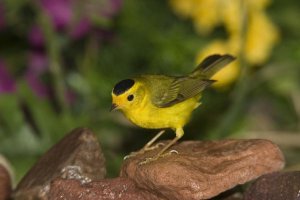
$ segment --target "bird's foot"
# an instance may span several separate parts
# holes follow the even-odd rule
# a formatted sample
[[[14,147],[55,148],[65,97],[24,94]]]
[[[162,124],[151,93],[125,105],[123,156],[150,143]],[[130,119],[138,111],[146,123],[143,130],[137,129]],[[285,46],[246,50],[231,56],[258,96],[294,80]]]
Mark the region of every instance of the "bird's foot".
[[[161,143],[158,143],[149,147],[145,147],[140,150],[135,152],[131,152],[130,154],[125,156],[123,159],[124,160],[134,157],[138,155],[143,154],[148,151],[150,151],[156,149],[165,145],[166,144],[159,142]]]
[[[168,152],[161,155],[160,157],[163,157],[168,156],[172,154],[178,154],[180,153],[176,150],[173,149]]]
[[[167,157],[165,156],[170,156],[172,154],[178,154],[178,151],[176,150],[170,150],[169,152],[159,155],[159,154],[153,157],[146,158],[146,159],[139,163],[139,165],[144,165],[152,162],[159,159],[160,158]]]
[[[132,152],[128,155],[127,155],[122,159],[124,160],[134,157],[137,155],[142,154],[145,152],[141,150],[140,151]]]
[[[156,156],[154,157],[145,158],[142,162],[139,163],[140,166],[143,165],[147,164],[154,161],[158,159],[159,157]]]
[[[145,151],[150,151],[161,147],[165,145],[164,143],[160,142],[156,144],[149,147],[145,147]]]

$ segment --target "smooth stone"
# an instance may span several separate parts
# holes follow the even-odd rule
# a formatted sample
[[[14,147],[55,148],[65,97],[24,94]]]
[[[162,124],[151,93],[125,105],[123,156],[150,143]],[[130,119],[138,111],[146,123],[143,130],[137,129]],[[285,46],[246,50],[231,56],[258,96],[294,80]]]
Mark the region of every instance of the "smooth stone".
[[[97,138],[93,132],[86,128],[79,128],[72,131],[43,155],[21,180],[13,194],[14,199],[45,199],[47,196],[50,189],[50,182],[57,178],[74,179],[78,180],[82,183],[91,182],[89,181],[103,179],[106,173],[105,160]]]
[[[125,160],[121,170],[120,176],[129,178],[135,182],[137,186],[158,196],[162,196],[171,200],[190,200],[209,199],[240,184],[243,184],[264,174],[277,171],[283,168],[285,163],[283,155],[278,146],[267,140],[254,139],[250,140],[232,140],[210,141],[185,141],[172,146],[171,150],[176,150],[178,154],[172,153],[155,161],[142,165],[139,164],[147,158],[155,156],[162,147],[138,155]]]

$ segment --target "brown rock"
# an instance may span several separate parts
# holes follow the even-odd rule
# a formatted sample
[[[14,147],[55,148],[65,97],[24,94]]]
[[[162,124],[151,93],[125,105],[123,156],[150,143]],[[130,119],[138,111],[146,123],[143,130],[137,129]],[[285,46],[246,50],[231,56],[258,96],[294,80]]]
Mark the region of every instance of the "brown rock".
[[[88,182],[95,179],[101,179],[105,176],[106,170],[104,164],[105,160],[96,137],[91,131],[85,128],[79,128],[74,130],[55,145],[44,155],[37,162],[24,177],[18,185],[14,193],[14,199],[45,199],[49,190],[49,185],[51,181],[59,177],[78,179],[82,182]]]
[[[161,148],[156,149],[126,160],[123,164],[121,172],[121,177],[127,177],[133,180],[139,187],[162,196],[171,200],[180,200],[209,199],[228,189],[256,178],[264,174],[282,169],[284,165],[284,158],[278,147],[271,142],[266,140],[225,140],[221,141],[188,141],[180,143],[171,148],[179,152],[179,154],[172,154],[159,159],[144,165],[139,165],[140,162],[149,157],[153,157]]]
[[[134,183],[130,180],[125,178],[116,178],[114,179],[106,179],[99,181],[94,181],[86,184],[82,184],[76,180],[57,179],[51,183],[51,188],[49,194],[49,200],[55,200],[59,199],[70,200],[78,199],[83,200],[164,200],[146,191],[137,188]]]
[[[0,200],[7,200],[10,196],[11,190],[11,179],[8,170],[4,166],[0,164]]]
[[[244,196],[244,200],[296,200],[300,200],[300,171],[293,171],[291,172],[278,172],[265,175],[262,176],[251,185],[247,190]]]

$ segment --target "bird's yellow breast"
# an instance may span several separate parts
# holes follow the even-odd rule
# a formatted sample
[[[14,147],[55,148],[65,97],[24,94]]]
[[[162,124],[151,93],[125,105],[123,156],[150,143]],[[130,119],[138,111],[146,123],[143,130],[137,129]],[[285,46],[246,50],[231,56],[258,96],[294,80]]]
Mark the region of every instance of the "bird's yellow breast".
[[[140,106],[136,106],[136,107],[129,110],[125,110],[123,111],[125,115],[130,121],[139,126],[145,128],[156,129],[167,128],[171,128],[175,129],[179,127],[182,127],[189,121],[192,111],[200,105],[199,101],[200,95],[193,97],[188,99],[184,101],[169,107],[161,108],[157,107],[151,103],[149,96],[146,96]]]

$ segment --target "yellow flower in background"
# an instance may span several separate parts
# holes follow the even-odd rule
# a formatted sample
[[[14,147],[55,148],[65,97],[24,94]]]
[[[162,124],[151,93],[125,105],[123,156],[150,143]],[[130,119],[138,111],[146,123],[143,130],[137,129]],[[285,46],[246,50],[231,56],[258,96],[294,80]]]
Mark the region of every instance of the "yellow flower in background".
[[[272,23],[267,17],[264,12],[258,11],[253,13],[249,16],[248,25],[248,30],[246,34],[246,40],[244,52],[245,57],[247,62],[254,65],[258,65],[262,64],[267,61],[271,53],[272,49],[274,45],[279,39],[279,34],[276,27]]]
[[[171,0],[170,3],[176,13],[180,16],[187,18],[193,18],[194,25],[197,32],[201,34],[207,34],[211,32],[215,26],[216,26],[221,23],[221,21],[219,15],[219,9],[214,9],[218,6],[219,0]]]
[[[185,0],[187,1],[181,0],[171,0],[173,1],[169,1],[171,2],[171,6],[172,6],[176,14],[177,14],[182,17],[189,17],[191,16],[193,12],[193,8],[195,4],[195,2],[191,0]]]
[[[279,39],[279,33],[276,27],[267,16],[264,10],[271,2],[271,0],[169,0],[171,6],[178,15],[184,17],[192,19],[197,32],[203,35],[211,33],[215,27],[223,25],[228,35],[228,39],[223,41],[217,40],[208,45],[198,54],[197,59],[199,61],[209,54],[216,53],[229,53],[243,58],[251,65],[261,65],[267,61],[271,53],[273,47]],[[222,70],[213,77],[213,78],[219,81],[214,85],[220,87],[225,86],[233,82],[237,79],[239,72],[239,63],[235,62]]]
[[[248,10],[261,10],[265,9],[269,4],[270,6],[271,0],[247,0],[243,2],[246,4],[244,5],[248,7]]]
[[[239,64],[238,60],[236,61],[229,64],[229,65],[222,69],[218,72],[211,78],[218,81],[213,84],[214,87],[219,88],[228,85],[232,83],[236,80],[238,76],[240,71]],[[233,55],[237,54],[236,53],[235,51],[231,51],[230,45],[227,41],[216,40],[206,47],[205,49],[206,50],[199,53],[196,59],[198,64],[199,63],[207,56],[213,54],[224,54],[229,53]]]
[[[242,28],[241,23],[241,18],[243,15],[243,11],[241,8],[240,0],[229,0],[223,2],[222,17],[226,29],[229,33],[230,34],[235,34],[240,33]]]
[[[192,16],[194,20],[194,25],[197,32],[201,34],[208,34],[212,32],[213,28],[221,24],[221,20],[220,16],[219,9],[214,9],[219,6],[219,0],[205,0],[207,1],[199,0],[194,0],[194,2],[198,2],[194,6],[193,12]]]

